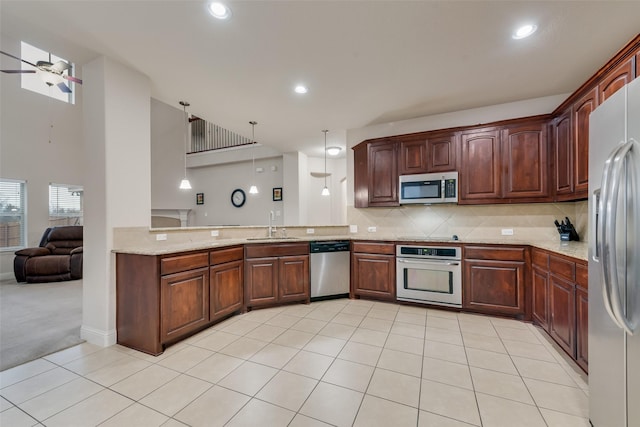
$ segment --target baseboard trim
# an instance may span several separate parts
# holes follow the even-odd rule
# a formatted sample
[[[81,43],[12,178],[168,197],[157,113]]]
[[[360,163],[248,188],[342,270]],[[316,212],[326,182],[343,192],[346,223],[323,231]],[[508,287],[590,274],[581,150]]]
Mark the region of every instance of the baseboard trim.
[[[12,272],[2,272],[4,273],[0,273],[0,280],[10,280],[14,278],[14,273]]]
[[[116,330],[106,331],[100,330],[83,325],[80,331],[80,337],[90,343],[103,347],[107,347],[116,344],[117,340]]]

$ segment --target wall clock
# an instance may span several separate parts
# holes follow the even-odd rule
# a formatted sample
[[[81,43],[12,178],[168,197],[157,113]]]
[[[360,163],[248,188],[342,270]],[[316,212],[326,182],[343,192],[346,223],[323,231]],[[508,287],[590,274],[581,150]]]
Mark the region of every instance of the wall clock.
[[[238,208],[244,205],[244,204],[246,200],[246,196],[245,192],[241,189],[236,189],[232,192],[231,197],[231,202],[234,206]]]

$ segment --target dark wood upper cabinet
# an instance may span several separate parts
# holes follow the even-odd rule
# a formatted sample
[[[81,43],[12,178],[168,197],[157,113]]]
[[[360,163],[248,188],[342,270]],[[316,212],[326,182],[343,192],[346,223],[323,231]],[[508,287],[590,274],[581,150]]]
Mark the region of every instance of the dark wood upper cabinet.
[[[500,130],[491,130],[463,132],[461,136],[461,166],[459,178],[459,189],[461,201],[468,200],[497,199],[501,196],[500,173]]]
[[[368,161],[367,163],[368,149],[367,144],[360,144],[354,148],[354,207],[359,208],[363,208],[368,207],[369,193],[368,170]]]
[[[502,164],[504,172],[502,198],[531,198],[548,197],[548,161],[547,128],[546,123],[540,122],[532,124],[506,128],[503,132],[501,144]]]
[[[635,56],[635,78],[636,78],[640,77],[640,52],[637,52]]]
[[[574,191],[574,172],[572,130],[572,111],[570,108],[554,120],[552,125],[553,133],[553,146],[552,151],[554,160],[553,163],[555,193],[556,197],[571,197]]]
[[[588,181],[589,177],[588,172],[589,142],[589,116],[596,107],[598,98],[597,87],[595,87],[588,92],[573,105],[573,112],[574,135],[573,139],[574,147],[574,188],[577,198],[581,197],[586,197],[588,192]]]
[[[598,100],[598,104],[602,104],[607,99],[615,92],[623,87],[633,79],[634,75],[633,65],[634,59],[632,56],[610,72],[605,75],[598,86],[598,91],[599,95]]]
[[[427,140],[427,172],[444,172],[457,170],[456,157],[456,135],[452,133],[448,133],[446,134],[430,136]]]
[[[428,169],[427,162],[427,142],[426,137],[416,137],[404,140],[400,140],[399,145],[400,154],[399,173],[401,175],[426,173]]]
[[[368,206],[399,206],[398,191],[398,168],[397,145],[394,141],[387,140],[370,143],[368,149]]]

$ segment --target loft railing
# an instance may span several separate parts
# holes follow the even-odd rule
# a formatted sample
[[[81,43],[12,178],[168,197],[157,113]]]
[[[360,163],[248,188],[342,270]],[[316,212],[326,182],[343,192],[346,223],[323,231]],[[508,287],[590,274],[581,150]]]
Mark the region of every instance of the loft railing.
[[[194,153],[227,148],[241,146],[251,144],[251,139],[238,134],[208,121],[193,116],[190,120],[191,122],[191,145],[189,153]]]

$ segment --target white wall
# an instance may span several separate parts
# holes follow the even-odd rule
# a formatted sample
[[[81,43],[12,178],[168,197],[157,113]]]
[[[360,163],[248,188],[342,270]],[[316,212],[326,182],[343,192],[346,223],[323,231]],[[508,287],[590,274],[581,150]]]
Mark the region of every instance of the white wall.
[[[179,184],[184,174],[184,158],[185,154],[184,137],[184,112],[177,108],[178,104],[174,107],[152,98],[150,102],[151,122],[151,209],[190,209],[195,196],[188,191],[179,190]]]
[[[460,111],[429,116],[401,121],[369,126],[357,129],[351,129],[347,131],[347,147],[351,148],[365,140],[373,138],[462,126],[467,126],[509,119],[550,113],[567,98],[569,94],[557,95],[496,105],[483,107]],[[353,174],[353,150],[347,148],[348,205],[352,207],[354,203]]]
[[[48,185],[52,182],[56,183],[84,185],[84,149],[82,135],[82,86],[75,85],[76,104],[72,105],[20,88],[20,75],[1,73],[0,81],[0,177],[27,181],[27,246],[37,246],[43,232],[48,226]],[[13,276],[13,251],[0,253],[0,278]],[[2,51],[20,53],[20,42],[3,35],[1,41]],[[5,69],[19,69],[21,65],[15,60],[0,54],[0,68]],[[49,138],[50,125],[53,125],[50,143]]]
[[[84,263],[83,278],[83,318],[81,330],[81,337],[92,343],[104,346],[116,343],[116,313],[115,256],[111,252],[113,248],[113,229],[117,227],[150,227],[151,188],[150,181],[150,83],[148,77],[108,58],[100,57],[82,67],[85,79],[83,135],[86,146],[85,159],[87,170],[85,189]]]
[[[320,195],[325,184],[325,179],[322,177],[314,177],[313,174],[324,173],[324,158],[308,157],[308,163],[307,208],[307,219],[306,223],[310,225],[323,225],[346,224],[345,219],[346,207],[343,196],[344,192],[344,188],[343,181],[346,177],[346,158],[327,158],[327,171],[330,175],[326,179],[326,184],[330,191],[330,196],[324,196]]]
[[[283,161],[281,157],[266,159],[256,159],[255,164],[256,169],[262,168],[263,172],[252,175],[252,161],[239,162],[228,164],[189,169],[189,178],[192,185],[190,207],[193,211],[189,225],[197,226],[220,225],[266,225],[268,221],[268,213],[272,210],[278,215],[273,223],[280,225],[285,222],[283,201],[273,201],[272,196],[272,189],[276,187],[283,187],[283,200],[288,196],[287,186],[283,184]],[[246,195],[246,203],[238,209],[232,205],[230,197],[234,189],[242,189]],[[196,193],[204,193],[204,205],[196,205]],[[249,194],[249,188],[253,182],[257,185],[259,193],[255,195]]]

